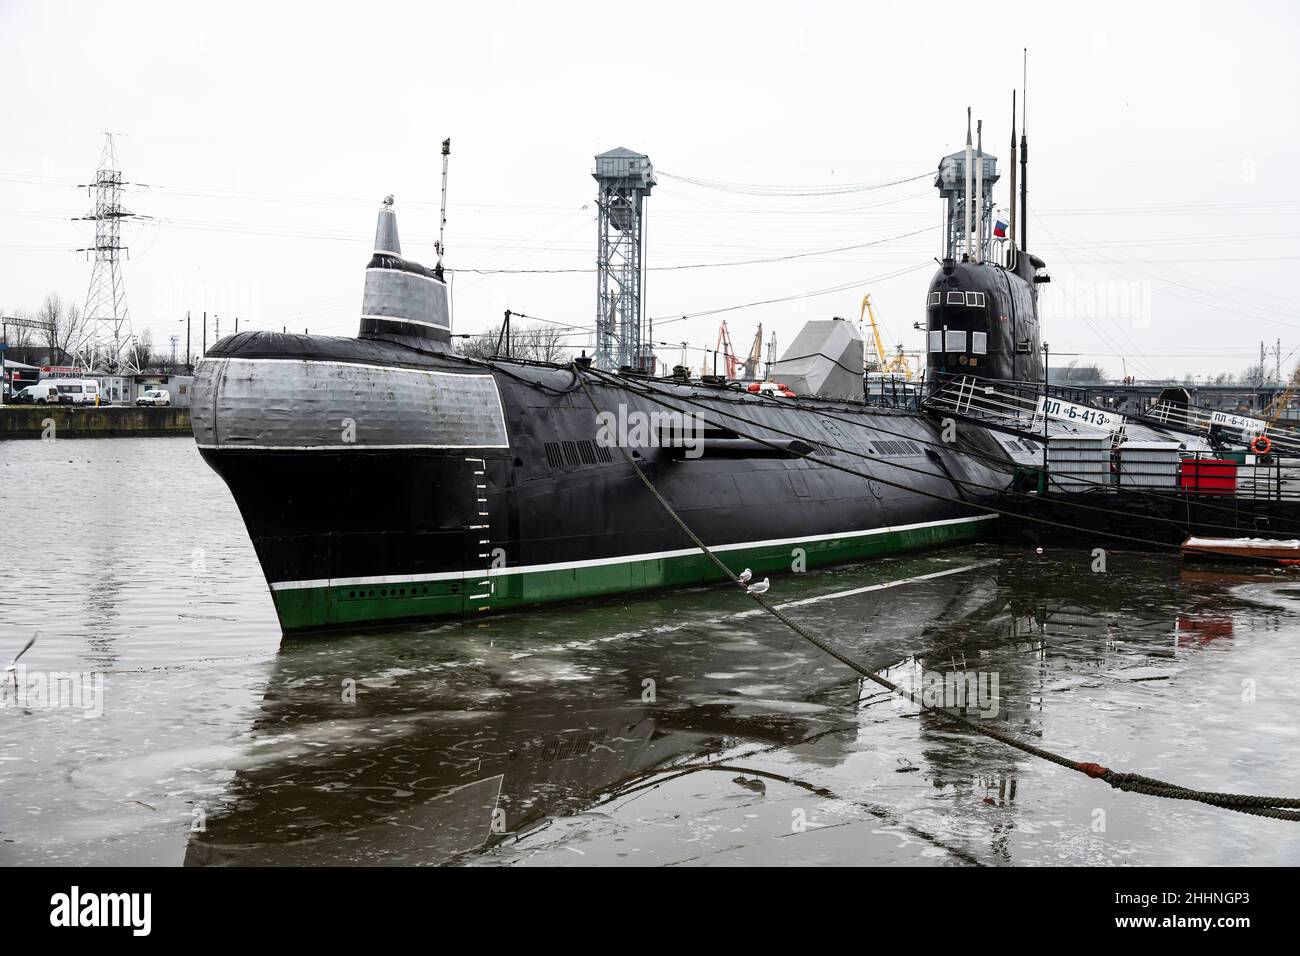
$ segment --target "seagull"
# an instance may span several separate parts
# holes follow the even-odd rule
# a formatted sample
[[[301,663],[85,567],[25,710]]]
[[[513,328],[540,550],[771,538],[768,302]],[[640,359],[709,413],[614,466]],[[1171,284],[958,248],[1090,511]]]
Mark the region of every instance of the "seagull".
[[[762,581],[751,585],[747,587],[747,593],[754,594],[764,594],[770,589],[770,583],[768,578],[764,578]]]
[[[752,571],[746,567],[742,572],[737,579],[739,583],[743,585],[748,583],[752,577]]]
[[[18,660],[34,645],[37,635],[34,634],[27,643],[10,662],[5,669],[6,674],[15,672]]]
[[[38,634],[34,634],[27,643],[9,663],[5,668],[4,677],[4,683],[6,687],[11,683],[17,688],[18,682],[18,676],[16,672],[17,661],[34,645]]]
[[[389,207],[393,206],[394,202],[394,195],[390,193],[383,200],[383,205]]]

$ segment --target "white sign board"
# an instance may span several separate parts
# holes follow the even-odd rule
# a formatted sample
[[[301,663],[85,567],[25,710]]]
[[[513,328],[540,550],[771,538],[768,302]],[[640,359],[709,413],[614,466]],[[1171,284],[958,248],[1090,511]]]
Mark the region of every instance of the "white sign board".
[[[1236,429],[1245,434],[1259,435],[1265,432],[1267,428],[1267,423],[1249,417],[1231,414],[1213,410],[1210,417],[1210,424],[1225,426]]]
[[[1068,422],[1113,433],[1125,425],[1123,416],[1088,406],[1076,404],[1055,398],[1045,398],[1039,397],[1034,417],[1042,418],[1045,409],[1048,417],[1059,421]]]

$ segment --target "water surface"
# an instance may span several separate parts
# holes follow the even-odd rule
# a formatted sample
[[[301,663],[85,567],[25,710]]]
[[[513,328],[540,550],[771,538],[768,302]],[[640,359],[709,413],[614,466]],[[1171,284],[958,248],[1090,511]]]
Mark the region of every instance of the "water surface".
[[[0,656],[7,660],[36,632],[39,638],[22,663],[32,670],[103,674],[103,716],[44,706],[0,708],[0,863],[74,864],[807,864],[992,865],[1017,864],[1292,864],[1300,862],[1300,825],[1124,793],[923,715],[805,643],[731,589],[705,588],[472,621],[284,640],[234,502],[187,438],[0,443],[0,513],[15,555],[0,572]],[[1300,695],[1300,580],[1282,575],[1183,566],[1178,556],[1108,552],[1106,573],[1093,573],[1090,541],[1048,554],[982,544],[776,579],[768,596],[816,633],[904,684],[953,669],[997,678],[994,722],[1069,756],[1207,789],[1297,796]]]

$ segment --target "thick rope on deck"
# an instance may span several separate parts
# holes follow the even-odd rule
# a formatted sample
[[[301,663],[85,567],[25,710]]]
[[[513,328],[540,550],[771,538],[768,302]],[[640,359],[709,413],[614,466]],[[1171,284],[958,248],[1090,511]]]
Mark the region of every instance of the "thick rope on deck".
[[[739,587],[762,608],[812,645],[878,685],[910,701],[924,711],[949,722],[1065,768],[1104,781],[1115,789],[1171,799],[1187,800],[1258,816],[1300,822],[1300,798],[1271,797],[1196,790],[1137,774],[1117,772],[1095,763],[1077,761],[1037,746],[1014,735],[941,708],[927,705],[912,692],[877,674],[874,670],[809,632],[757,593],[750,591],[731,569],[697,536],[639,467],[627,448],[619,445],[623,457],[644,485],[688,538],[726,577]],[[578,372],[581,387],[598,417],[602,412],[588,387],[588,375]]]

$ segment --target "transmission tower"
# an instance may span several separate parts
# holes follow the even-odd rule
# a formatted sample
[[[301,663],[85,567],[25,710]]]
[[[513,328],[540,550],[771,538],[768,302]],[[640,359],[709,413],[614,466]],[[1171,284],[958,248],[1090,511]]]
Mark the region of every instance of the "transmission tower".
[[[598,368],[613,369],[626,366],[653,370],[653,350],[648,340],[642,347],[643,242],[644,238],[643,201],[656,183],[652,166],[647,156],[620,147],[596,156],[594,177],[598,184],[598,230],[596,352],[594,360]]]
[[[112,134],[108,133],[105,140],[94,182],[77,187],[94,191],[94,209],[82,219],[95,222],[95,245],[76,251],[94,254],[92,272],[85,303],[82,327],[74,349],[74,364],[79,367],[114,372],[139,373],[138,359],[131,330],[120,260],[128,250],[121,243],[120,231],[122,221],[135,216],[121,205],[124,182],[118,165]]]

